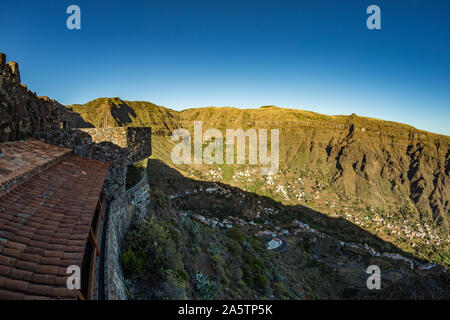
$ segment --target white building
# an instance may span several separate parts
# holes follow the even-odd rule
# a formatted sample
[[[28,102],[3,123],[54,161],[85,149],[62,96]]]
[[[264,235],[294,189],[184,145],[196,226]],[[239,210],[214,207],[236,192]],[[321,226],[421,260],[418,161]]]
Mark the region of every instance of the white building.
[[[267,246],[267,249],[272,250],[273,250],[281,246],[282,245],[282,241],[281,240],[277,238],[273,238],[272,240],[268,242],[266,246]]]

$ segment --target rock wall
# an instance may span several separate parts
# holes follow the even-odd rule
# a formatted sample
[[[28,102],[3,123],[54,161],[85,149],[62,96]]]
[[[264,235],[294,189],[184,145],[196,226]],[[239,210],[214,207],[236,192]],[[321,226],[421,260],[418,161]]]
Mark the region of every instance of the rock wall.
[[[6,63],[6,56],[0,52],[0,143],[8,141],[22,140],[34,135],[38,130],[49,130],[63,127],[67,129],[78,126],[87,127],[93,126],[85,122],[79,115],[68,110],[62,105],[57,102],[46,97],[38,97],[35,93],[28,90],[26,86],[21,83],[19,67],[17,63],[13,61]]]
[[[145,190],[148,186],[147,175],[145,174],[144,178],[134,187],[123,194],[123,196],[111,202],[108,211],[108,218],[106,230],[106,237],[105,248],[101,248],[105,251],[105,265],[104,269],[105,289],[105,300],[123,300],[127,299],[127,282],[124,276],[120,262],[120,257],[122,250],[122,246],[125,235],[131,223],[134,222],[140,223],[145,218],[147,211],[146,207],[142,209],[135,205],[136,196]]]

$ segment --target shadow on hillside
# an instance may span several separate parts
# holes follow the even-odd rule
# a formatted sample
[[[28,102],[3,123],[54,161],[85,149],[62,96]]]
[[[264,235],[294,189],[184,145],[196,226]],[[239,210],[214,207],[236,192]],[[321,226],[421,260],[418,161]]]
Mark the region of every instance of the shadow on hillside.
[[[262,225],[267,217],[255,218],[257,211],[261,212],[263,208],[275,208],[280,212],[276,215],[269,218],[276,224],[283,227],[293,227],[292,220],[297,219],[317,230],[333,237],[341,241],[367,244],[379,252],[388,252],[401,254],[405,257],[414,258],[417,262],[426,263],[388,242],[352,223],[342,218],[334,218],[304,206],[287,206],[270,198],[240,189],[223,183],[202,181],[189,178],[160,160],[149,159],[147,170],[150,188],[154,191],[160,191],[168,197],[172,196],[168,206],[178,210],[189,210],[206,215],[213,215],[220,219],[230,216],[245,217],[247,221],[252,220]],[[439,267],[427,272],[409,270],[409,264],[393,264],[385,273],[399,272],[393,268],[401,268],[403,276],[400,280],[396,280],[381,291],[373,294],[380,299],[447,299],[446,287],[449,279],[448,272]],[[368,289],[350,286],[344,288],[343,296],[349,298],[356,297],[357,292]],[[215,185],[233,191],[228,195],[215,192],[209,193],[205,190]],[[364,257],[359,255],[355,256],[350,253],[342,253],[359,263]],[[384,283],[389,283],[388,277],[384,275]],[[329,272],[338,272],[332,266]],[[194,190],[199,190],[203,188],[201,192],[195,193]],[[348,281],[344,279],[343,284],[347,285]],[[266,228],[272,231],[274,226]],[[319,239],[316,249],[320,247]]]
[[[83,119],[80,114],[74,111],[73,112],[73,108],[67,108],[67,110],[71,111],[73,115],[73,128],[95,128],[95,126],[91,123]]]
[[[188,197],[183,197],[183,209],[187,210],[194,209],[198,211],[205,211],[213,213],[220,218],[224,218],[227,216],[243,216],[253,219],[257,212],[258,201],[271,207],[277,208],[280,212],[277,218],[280,224],[290,225],[295,218],[309,225],[319,231],[334,237],[339,240],[346,242],[354,242],[363,244],[367,244],[379,252],[387,252],[398,253],[406,257],[413,258],[418,261],[420,260],[391,243],[386,241],[354,224],[340,217],[334,218],[312,209],[301,205],[293,206],[287,206],[266,196],[262,196],[224,183],[216,182],[220,186],[233,191],[233,193],[240,193],[245,195],[245,200],[240,203],[225,197],[214,194],[192,195]],[[178,171],[169,166],[161,160],[154,159],[150,159],[148,163],[148,174],[150,187],[158,189],[162,191],[167,195],[184,195],[186,191],[192,191],[202,186],[204,191],[205,189],[213,186],[215,182],[209,182],[192,179],[184,176]]]
[[[134,110],[129,106],[123,103],[122,102],[119,106],[115,105],[111,105],[111,114],[114,119],[118,124],[118,126],[125,126],[131,123],[132,121],[131,117],[136,118],[136,114]]]

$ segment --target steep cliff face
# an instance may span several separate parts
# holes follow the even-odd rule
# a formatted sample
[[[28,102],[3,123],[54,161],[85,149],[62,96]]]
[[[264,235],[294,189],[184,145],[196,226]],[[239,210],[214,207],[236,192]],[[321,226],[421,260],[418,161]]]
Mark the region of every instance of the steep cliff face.
[[[450,182],[449,172],[450,150],[449,138],[415,130],[405,130],[393,133],[389,131],[371,129],[350,122],[348,129],[342,131],[322,130],[315,130],[314,134],[300,139],[303,145],[303,150],[308,156],[308,167],[313,171],[326,170],[329,174],[328,181],[335,192],[345,199],[374,207],[385,207],[394,206],[404,209],[404,214],[419,214],[420,220],[433,221],[448,233],[448,224],[450,205],[450,195],[448,186]]]
[[[17,63],[12,61],[6,63],[6,56],[0,52],[0,142],[24,139],[33,135],[40,130],[46,130],[54,128],[89,127],[90,125],[84,122],[80,116],[69,111],[62,105],[57,102],[46,97],[38,97],[35,93],[30,91],[21,81],[19,67]]]

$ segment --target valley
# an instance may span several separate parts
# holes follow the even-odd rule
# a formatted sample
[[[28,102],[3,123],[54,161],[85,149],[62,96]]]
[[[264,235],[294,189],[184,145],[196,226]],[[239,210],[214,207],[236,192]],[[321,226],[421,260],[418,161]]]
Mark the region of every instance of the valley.
[[[260,298],[293,299],[354,299],[447,297],[443,286],[448,276],[447,268],[450,264],[449,209],[450,193],[448,189],[450,165],[450,138],[419,130],[402,124],[356,116],[328,116],[300,110],[285,109],[269,106],[257,109],[209,108],[188,109],[180,112],[144,102],[124,101],[118,98],[101,98],[83,105],[67,106],[86,121],[97,126],[151,126],[153,152],[147,168],[152,197],[152,222],[146,226],[134,226],[125,246],[129,264],[130,292],[134,298],[256,299]],[[194,121],[203,121],[203,129],[216,128],[223,132],[229,128],[280,129],[279,171],[274,175],[262,175],[260,164],[174,164],[170,153],[177,142],[171,141],[171,133],[176,129],[184,128],[193,133]],[[164,269],[172,271],[168,274],[161,272],[150,290],[146,269],[158,266],[143,266],[144,257],[150,254],[162,255]],[[380,265],[385,288],[378,293],[367,289],[365,268],[372,264]],[[262,241],[262,235],[281,238],[288,244],[284,253],[268,251]],[[155,249],[143,234],[152,239],[148,229],[164,230],[165,236],[157,243],[165,243],[171,248]],[[172,254],[170,259],[163,254],[167,249]],[[259,274],[257,281],[248,275]],[[211,296],[213,292],[220,292],[219,296]]]
[[[311,209],[285,206],[267,197],[262,197],[247,191],[220,183],[197,180],[186,177],[159,160],[150,160],[147,168],[152,197],[151,235],[146,225],[135,226],[129,234],[126,243],[127,260],[124,265],[130,277],[131,298],[138,299],[362,299],[378,299],[389,293],[392,298],[403,298],[432,299],[445,297],[446,270],[440,266],[416,260],[391,244],[342,219],[333,219]],[[382,271],[382,288],[380,292],[368,290],[366,286],[367,276],[366,267],[373,264],[379,265]],[[264,243],[273,237],[279,237],[287,243],[286,249],[280,252],[267,250]],[[147,256],[155,254],[155,265],[144,265],[140,271],[139,263],[130,262]],[[366,244],[337,240],[352,234],[355,241],[364,240]],[[418,278],[422,280],[427,289],[412,290]],[[155,237],[154,227],[164,231],[165,236]],[[163,269],[156,279],[153,270],[159,267]],[[150,239],[143,237],[145,233]]]

